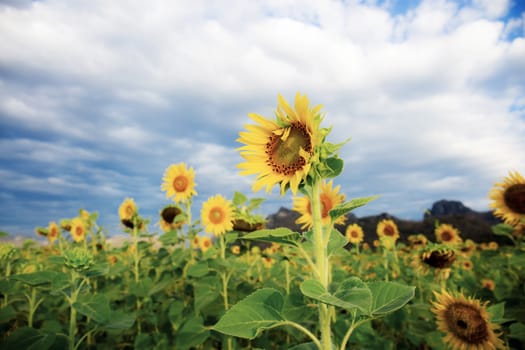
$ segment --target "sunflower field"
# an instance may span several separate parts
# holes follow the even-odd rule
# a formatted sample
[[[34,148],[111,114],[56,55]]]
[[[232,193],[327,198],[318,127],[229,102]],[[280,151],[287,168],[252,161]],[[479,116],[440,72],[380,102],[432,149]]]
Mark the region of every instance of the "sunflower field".
[[[269,192],[277,184],[282,195],[289,191],[293,194],[293,210],[301,214],[297,222],[305,232],[295,232],[285,227],[268,229],[264,217],[256,213],[265,198],[250,198],[243,193],[217,194],[208,198],[198,210],[191,205],[197,193],[196,172],[184,163],[169,165],[164,174],[160,188],[173,202],[159,210],[159,217],[153,220],[142,217],[133,198],[125,198],[115,212],[129,238],[122,245],[112,245],[103,228],[97,224],[98,213],[80,209],[77,217],[50,222],[48,226],[36,228],[36,233],[47,238],[47,244],[40,245],[29,239],[20,247],[0,242],[0,349],[21,349],[292,349],[296,350],[393,349],[525,349],[525,178],[513,171],[490,191],[494,214],[505,222],[493,227],[493,234],[506,237],[508,244],[480,243],[464,239],[453,225],[436,222],[434,240],[414,231],[404,243],[394,220],[384,220],[378,223],[373,246],[364,242],[365,233],[358,224],[347,225],[343,233],[334,228],[345,224],[347,213],[378,198],[374,196],[347,200],[339,186],[334,185],[344,166],[337,152],[346,142],[335,144],[326,141],[331,129],[320,127],[324,117],[320,106],[310,107],[307,97],[297,94],[293,107],[280,95],[274,121],[254,113],[248,116],[257,124],[248,124],[237,141],[243,145],[238,149],[244,161],[238,165],[242,175],[255,175],[254,192],[264,188]]]

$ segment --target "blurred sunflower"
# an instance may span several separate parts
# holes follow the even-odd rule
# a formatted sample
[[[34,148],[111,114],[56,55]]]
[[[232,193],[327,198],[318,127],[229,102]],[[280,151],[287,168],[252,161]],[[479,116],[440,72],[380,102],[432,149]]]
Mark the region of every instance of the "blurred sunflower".
[[[207,251],[211,248],[212,244],[212,242],[211,238],[207,236],[204,236],[199,238],[198,243],[199,247],[202,252],[206,252]]]
[[[441,331],[445,333],[444,342],[453,349],[468,350],[485,350],[504,349],[505,345],[495,332],[499,327],[499,325],[491,323],[489,315],[486,310],[486,303],[481,304],[479,300],[471,298],[467,298],[461,293],[455,296],[445,291],[440,292],[442,293],[434,292],[437,301],[432,302],[433,308],[430,310],[435,314],[438,328]]]
[[[48,232],[47,237],[49,241],[51,244],[55,242],[58,239],[59,235],[60,234],[58,224],[57,226],[56,222],[52,221],[53,222],[50,222],[47,230]]]
[[[133,217],[137,212],[137,207],[133,199],[131,198],[126,198],[121,204],[118,211],[119,213],[119,217],[122,222],[127,221],[131,221]]]
[[[434,232],[436,237],[436,240],[441,243],[448,244],[458,244],[462,242],[460,235],[459,230],[451,225],[447,224],[441,224],[437,227],[436,227]]]
[[[356,245],[362,242],[364,238],[364,233],[362,227],[356,223],[355,223],[348,225],[345,232],[345,236],[346,236],[349,242]]]
[[[193,168],[191,166],[188,170],[185,163],[180,163],[178,164],[172,164],[166,169],[161,186],[161,190],[166,191],[166,198],[174,197],[173,200],[178,203],[188,201],[193,196],[197,194],[195,190],[195,173]]]
[[[481,282],[482,288],[488,289],[489,290],[493,292],[496,286],[494,280],[490,279],[482,279]]]
[[[266,268],[270,268],[274,265],[275,261],[276,260],[271,257],[267,256],[263,256],[262,258],[263,266]]]
[[[199,248],[200,239],[199,236],[195,235],[191,241],[191,246],[194,250],[195,249]]]
[[[238,164],[238,168],[241,169],[241,175],[249,175],[258,174],[252,190],[257,191],[266,185],[266,191],[271,192],[272,187],[276,184],[280,184],[280,193],[284,194],[288,187],[295,196],[301,182],[305,180],[310,170],[316,146],[323,140],[319,128],[322,118],[319,112],[322,106],[318,105],[311,109],[308,98],[297,93],[293,109],[281,95],[278,96],[278,104],[275,121],[268,120],[257,114],[251,112],[248,116],[258,124],[249,124],[245,126],[248,131],[239,133],[240,137],[236,140],[246,145],[238,148],[245,162]]]
[[[389,219],[383,219],[377,224],[376,231],[380,241],[380,244],[385,248],[390,250],[395,247],[395,243],[400,236],[398,228],[396,224],[393,220]]]
[[[233,224],[234,214],[232,205],[230,202],[220,195],[212,196],[202,205],[201,216],[202,223],[205,227],[205,232],[212,233],[216,236],[219,236],[233,229]]]
[[[333,187],[333,180],[327,181],[322,181],[320,185],[321,216],[323,225],[331,224],[331,218],[328,212],[338,205],[344,202],[345,195],[339,193],[340,186]],[[313,226],[313,222],[311,210],[311,202],[309,197],[304,196],[302,197],[293,197],[293,210],[301,214],[301,215],[296,221],[297,224],[302,224],[301,229],[308,229]],[[334,224],[344,224],[346,219],[343,215],[336,220]]]
[[[178,215],[182,214],[182,209],[175,205],[171,204],[166,206],[161,210],[160,215],[160,219],[159,224],[161,228],[164,232],[168,232],[176,229],[180,227],[184,224],[184,220]]]
[[[74,241],[77,242],[81,242],[85,239],[86,233],[85,221],[81,218],[77,217],[71,220],[71,228],[70,232]]]
[[[425,235],[421,234],[416,234],[412,235],[409,235],[407,239],[408,239],[409,244],[410,248],[414,249],[418,249],[423,247],[427,245],[428,241],[427,237]]]
[[[504,178],[503,182],[496,183],[489,193],[489,197],[494,201],[489,206],[494,209],[494,215],[503,219],[507,223],[514,226],[518,225],[521,222],[525,222],[525,180],[522,175],[516,171],[514,172],[509,172],[508,176]]]
[[[241,249],[239,245],[233,245],[231,248],[231,252],[235,255],[239,255],[241,251]]]

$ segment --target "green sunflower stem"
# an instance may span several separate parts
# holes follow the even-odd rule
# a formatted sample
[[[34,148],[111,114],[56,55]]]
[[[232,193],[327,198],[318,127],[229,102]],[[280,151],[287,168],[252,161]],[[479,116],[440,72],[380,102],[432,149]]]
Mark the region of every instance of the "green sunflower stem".
[[[314,248],[315,262],[318,273],[318,279],[325,289],[328,289],[330,265],[327,253],[327,240],[324,234],[323,230],[321,213],[320,188],[319,182],[317,181],[312,185],[311,198],[311,207],[313,226]],[[331,327],[331,312],[327,304],[319,304],[319,324],[321,335],[322,350],[332,350]]]

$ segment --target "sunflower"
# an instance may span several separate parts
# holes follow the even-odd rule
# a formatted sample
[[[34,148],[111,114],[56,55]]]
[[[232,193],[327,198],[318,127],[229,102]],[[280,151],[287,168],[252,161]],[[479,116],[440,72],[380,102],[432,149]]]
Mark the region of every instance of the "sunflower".
[[[211,238],[207,236],[204,236],[199,238],[198,243],[199,247],[202,252],[206,252],[207,251],[211,248],[212,244]]]
[[[362,227],[355,223],[347,226],[345,233],[345,235],[350,243],[354,244],[358,244],[362,242],[364,238],[364,233]]]
[[[503,182],[496,183],[488,195],[493,201],[489,206],[494,209],[494,215],[503,219],[507,223],[514,226],[525,221],[525,178],[517,172],[509,172],[509,176],[504,178]]]
[[[393,220],[389,219],[383,219],[377,224],[376,231],[380,239],[384,237],[390,238],[396,241],[399,237],[399,232],[398,228],[396,224]]]
[[[436,238],[437,241],[446,244],[457,244],[462,242],[462,240],[460,236],[459,230],[448,224],[440,224],[434,231]]]
[[[160,215],[160,219],[159,223],[162,230],[166,232],[170,231],[175,230],[183,225],[184,221],[176,217],[182,214],[182,210],[178,206],[174,205],[168,205],[161,210]]]
[[[195,249],[199,248],[200,239],[199,236],[195,235],[191,241],[191,246],[194,250]]]
[[[489,279],[482,279],[481,282],[482,288],[489,289],[487,290],[494,291],[496,285],[494,281],[495,280]]]
[[[127,221],[131,221],[133,217],[133,216],[137,214],[137,207],[133,199],[131,198],[126,198],[121,204],[118,211],[119,213],[119,217],[122,222]]]
[[[428,241],[427,237],[425,235],[421,234],[414,234],[407,237],[410,247],[413,249],[418,249],[427,245]]]
[[[166,169],[161,186],[161,190],[165,191],[167,198],[173,197],[174,201],[178,203],[188,201],[193,196],[197,194],[195,190],[195,173],[193,168],[191,166],[188,170],[185,163],[180,163],[178,164],[172,164]]]
[[[500,326],[490,322],[490,317],[486,310],[486,303],[482,304],[479,299],[467,298],[461,293],[455,296],[445,291],[440,292],[442,293],[434,292],[437,301],[432,302],[433,308],[430,310],[436,315],[437,325],[439,330],[445,333],[444,342],[453,349],[470,350],[485,350],[504,349],[505,347],[503,342],[495,332]]]
[[[300,184],[306,179],[311,167],[315,150],[321,142],[323,137],[319,128],[322,118],[319,112],[322,106],[318,105],[311,109],[308,98],[297,93],[293,109],[281,95],[278,96],[278,104],[275,121],[268,120],[257,114],[251,112],[248,116],[258,124],[246,124],[247,131],[240,132],[237,141],[245,145],[238,149],[245,162],[238,164],[238,168],[241,169],[241,175],[249,175],[258,174],[252,190],[257,191],[266,185],[266,191],[269,193],[275,184],[280,184],[280,194],[284,194],[288,187],[295,196]]]
[[[327,182],[323,180],[320,185],[320,193],[321,213],[322,223],[326,225],[331,223],[331,218],[328,212],[336,206],[344,202],[345,195],[339,193],[340,186],[333,187],[333,181],[331,180]],[[294,197],[293,202],[293,210],[301,214],[301,215],[296,221],[297,224],[302,224],[302,229],[308,229],[313,226],[313,222],[311,210],[311,203],[310,198],[305,196],[306,197]],[[346,219],[343,215],[336,220],[334,224],[344,224]]]
[[[71,230],[70,230],[72,237],[75,242],[81,242],[85,239],[86,233],[85,221],[81,218],[78,217],[71,220]]]
[[[236,255],[239,255],[241,251],[241,249],[239,245],[233,245],[231,248],[231,252]]]
[[[271,257],[267,256],[263,256],[262,259],[263,265],[264,267],[269,269],[270,268],[275,264],[275,259],[274,259]]]
[[[201,216],[202,223],[205,227],[205,232],[212,233],[216,236],[219,236],[233,229],[233,224],[234,214],[232,205],[230,202],[220,195],[212,196],[202,205]]]
[[[48,233],[47,237],[50,243],[53,243],[58,239],[59,235],[60,234],[58,225],[53,221],[54,222],[50,222],[48,228]]]

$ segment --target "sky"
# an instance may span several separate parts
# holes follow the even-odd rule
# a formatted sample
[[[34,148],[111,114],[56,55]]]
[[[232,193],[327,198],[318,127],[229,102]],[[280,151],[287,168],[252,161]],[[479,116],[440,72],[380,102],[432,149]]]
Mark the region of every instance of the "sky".
[[[250,197],[267,199],[257,213],[265,216],[292,205],[291,195],[281,196],[276,186],[270,194],[252,191],[253,177],[241,176],[235,165],[241,162],[236,139],[251,121],[247,114],[253,112],[273,119],[279,93],[291,103],[297,92],[307,95],[312,105],[322,104],[326,116],[321,126],[334,127],[327,140],[336,143],[352,137],[339,153],[345,164],[342,174],[333,181],[348,198],[380,194],[380,198],[353,212],[360,217],[387,212],[399,218],[417,220],[439,199],[458,200],[474,210],[489,211],[488,191],[512,170],[525,175],[525,3],[517,0],[407,1],[241,0],[143,1],[12,0],[0,2],[0,231],[32,237],[36,227],[78,215],[80,208],[99,213],[98,223],[109,235],[123,233],[118,221],[118,206],[127,197],[134,198],[142,216],[151,220],[150,232],[158,232],[159,211],[171,202],[159,188],[167,166],[183,162],[196,171],[196,195],[191,212],[198,218],[203,201],[218,193],[230,199],[237,190]]]

